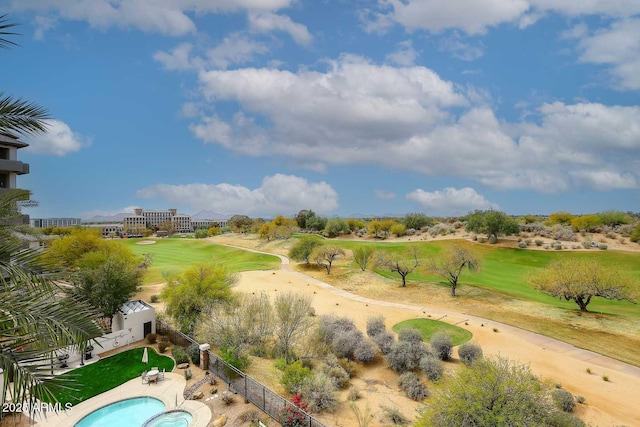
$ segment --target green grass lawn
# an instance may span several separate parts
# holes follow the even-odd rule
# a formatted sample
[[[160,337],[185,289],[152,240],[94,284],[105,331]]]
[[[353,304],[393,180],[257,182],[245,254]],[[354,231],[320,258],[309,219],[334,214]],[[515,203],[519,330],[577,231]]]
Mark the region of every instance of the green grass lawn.
[[[214,244],[200,239],[155,239],[156,244],[148,245],[137,245],[142,240],[152,240],[150,239],[123,239],[122,244],[127,245],[135,255],[152,254],[152,263],[144,278],[144,284],[150,284],[164,282],[167,275],[179,274],[190,266],[197,263],[212,262],[224,265],[229,271],[234,272],[253,270],[267,270],[277,268],[280,264],[280,259],[274,256],[261,254]]]
[[[460,278],[459,292],[469,285],[504,294],[512,298],[545,304],[565,309],[574,310],[578,308],[574,302],[551,297],[533,288],[528,282],[528,277],[551,262],[564,257],[577,258],[587,258],[618,265],[624,270],[634,275],[640,280],[640,253],[633,252],[592,250],[586,251],[552,251],[527,250],[497,247],[487,244],[478,244],[462,240],[446,240],[427,242],[393,243],[346,241],[335,240],[327,242],[352,250],[361,245],[371,245],[377,250],[400,252],[404,250],[410,245],[420,245],[421,265],[425,266],[429,257],[438,256],[444,248],[453,244],[469,247],[477,252],[481,261],[481,270],[473,273],[465,272]],[[640,306],[624,301],[611,301],[596,297],[589,306],[589,311],[606,314],[632,316],[640,318]],[[431,275],[420,268],[407,276],[407,281],[440,283],[444,286],[448,286],[443,277]],[[399,275],[385,270],[376,269],[375,272],[387,278],[401,282]],[[356,270],[360,268],[353,262],[349,268]]]
[[[439,332],[447,333],[451,337],[452,343],[455,346],[462,344],[468,341],[472,338],[472,333],[469,331],[460,327],[443,322],[435,320],[420,318],[411,319],[400,322],[393,326],[394,332],[399,332],[401,329],[410,327],[415,328],[421,331],[424,341],[429,342],[432,336]]]
[[[112,389],[134,378],[140,378],[142,372],[156,366],[169,372],[173,370],[175,364],[173,359],[167,356],[159,355],[153,348],[148,347],[149,363],[142,363],[143,348],[135,348],[103,359],[96,362],[63,374],[59,377],[70,380],[70,387],[75,390],[65,393],[56,393],[57,399],[62,403],[70,403],[74,405],[99,394]]]

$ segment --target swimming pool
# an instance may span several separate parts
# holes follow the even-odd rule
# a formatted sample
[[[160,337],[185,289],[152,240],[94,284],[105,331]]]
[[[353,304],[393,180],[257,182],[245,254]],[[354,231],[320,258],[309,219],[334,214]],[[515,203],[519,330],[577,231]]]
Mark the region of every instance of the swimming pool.
[[[151,417],[164,411],[165,405],[162,401],[149,397],[136,397],[115,402],[99,409],[89,414],[76,423],[74,427],[110,427],[114,426],[125,427],[140,427]]]
[[[189,412],[181,410],[171,410],[155,416],[146,422],[144,423],[143,427],[188,427],[194,417]]]

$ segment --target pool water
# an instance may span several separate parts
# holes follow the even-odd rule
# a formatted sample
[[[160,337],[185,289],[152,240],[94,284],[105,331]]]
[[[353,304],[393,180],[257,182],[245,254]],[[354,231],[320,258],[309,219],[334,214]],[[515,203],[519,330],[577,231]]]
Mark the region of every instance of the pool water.
[[[165,410],[165,406],[163,402],[157,399],[149,397],[137,397],[116,402],[103,407],[91,413],[80,420],[74,427],[111,427],[115,426],[122,427],[139,427],[143,425],[145,421],[157,414],[161,413]]]
[[[187,427],[191,422],[193,418],[189,412],[180,410],[172,410],[161,414],[154,417],[150,420],[145,423],[143,427]]]

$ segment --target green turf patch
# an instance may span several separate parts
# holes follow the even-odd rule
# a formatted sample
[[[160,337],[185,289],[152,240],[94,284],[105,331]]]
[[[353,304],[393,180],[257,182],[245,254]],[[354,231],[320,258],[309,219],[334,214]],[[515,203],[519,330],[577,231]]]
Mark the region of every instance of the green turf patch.
[[[151,284],[165,282],[167,276],[181,273],[190,266],[199,263],[213,262],[224,265],[231,272],[237,272],[253,270],[268,270],[278,268],[280,260],[277,256],[261,254],[239,249],[219,245],[200,239],[123,239],[122,244],[127,245],[135,255],[152,254],[152,263],[145,276],[144,283]],[[146,245],[137,245],[141,240],[155,240],[156,244]]]
[[[404,328],[415,328],[421,331],[424,341],[428,343],[433,335],[439,332],[443,332],[451,336],[452,344],[456,346],[468,341],[472,338],[472,333],[465,329],[443,322],[435,320],[420,318],[415,319],[411,319],[400,322],[393,326],[393,330],[397,332]]]
[[[134,378],[141,378],[141,372],[157,366],[161,372],[163,368],[168,372],[173,370],[175,363],[170,357],[158,354],[154,349],[149,347],[148,352],[149,363],[142,363],[143,348],[135,348],[100,360],[96,362],[63,374],[59,377],[70,380],[69,387],[75,389],[64,393],[60,392],[54,393],[60,403],[70,403],[74,405],[99,394],[112,389]]]

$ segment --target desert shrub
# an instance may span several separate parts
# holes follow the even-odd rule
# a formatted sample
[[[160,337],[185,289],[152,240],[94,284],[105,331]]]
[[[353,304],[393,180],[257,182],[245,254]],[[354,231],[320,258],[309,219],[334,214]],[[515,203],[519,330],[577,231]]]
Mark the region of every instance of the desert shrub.
[[[236,351],[230,348],[224,347],[220,349],[219,356],[223,361],[236,368],[240,370],[244,369],[249,365],[250,361],[246,354],[243,352],[238,350]]]
[[[157,339],[157,334],[153,333],[150,333],[146,335],[146,340],[149,344],[153,344],[156,343]]]
[[[557,250],[561,250],[562,248],[562,244],[559,242],[555,242],[553,245],[553,249]]]
[[[330,378],[332,383],[334,387],[340,389],[345,387],[348,385],[350,377],[349,373],[340,365],[335,355],[331,354],[324,363],[321,368],[321,372],[325,375]]]
[[[303,366],[301,361],[296,361],[287,365],[286,365],[281,369],[282,373],[280,379],[280,383],[288,393],[298,393],[305,379],[313,375],[312,371],[310,369]],[[278,363],[278,367],[282,367],[282,365]]]
[[[412,370],[417,368],[419,363],[420,359],[428,355],[429,353],[424,344],[415,344],[405,341],[397,341],[392,346],[389,353],[384,357],[388,367],[396,372],[400,373]]]
[[[623,237],[630,237],[631,233],[633,229],[631,225],[629,224],[623,224],[625,225],[621,225],[618,229],[618,233]]]
[[[395,342],[395,336],[390,332],[386,331],[376,335],[372,337],[374,341],[378,346],[384,355],[388,354],[391,350],[391,349]]]
[[[334,409],[338,402],[338,398],[331,380],[326,375],[321,374],[306,378],[301,387],[301,396],[308,402],[310,411],[320,411]]]
[[[484,237],[477,237],[477,241],[480,243],[484,243],[488,240]]]
[[[552,391],[552,398],[556,406],[560,409],[565,412],[572,412],[574,408],[575,404],[574,398],[572,394],[565,390],[557,389]]]
[[[612,239],[616,239],[617,237],[617,233],[612,230],[608,231],[605,233],[606,237]]]
[[[446,235],[450,233],[450,228],[447,224],[439,223],[430,228],[429,229],[429,234],[434,237],[438,235]]]
[[[229,405],[230,405],[235,401],[234,396],[233,394],[228,392],[229,391],[224,391],[221,396],[221,399],[223,403],[228,406]]]
[[[340,330],[335,333],[331,346],[337,357],[353,359],[355,351],[359,343],[363,341],[363,334],[359,330],[355,329],[356,330]]]
[[[494,244],[497,243],[498,239],[495,235],[492,234],[489,238],[489,242],[490,244]]]
[[[599,243],[598,245],[598,249],[603,250],[605,250],[609,247],[604,243]]]
[[[478,344],[471,342],[467,342],[458,347],[458,354],[460,359],[464,364],[468,366],[483,356],[483,352],[481,348]]]
[[[192,373],[191,369],[187,368],[186,370],[185,368],[184,374],[185,380],[189,381],[192,377]]]
[[[396,408],[394,407],[380,406],[384,413],[386,421],[387,420],[394,425],[405,425],[409,424],[409,420]]]
[[[571,226],[554,225],[553,230],[553,240],[570,241],[577,241],[578,237]]]
[[[408,342],[414,344],[423,343],[423,338],[422,334],[419,329],[410,327],[402,328],[398,333],[398,340]]]
[[[200,352],[199,345],[194,343],[189,346],[186,350],[187,353],[191,360],[193,364],[199,364],[200,362]]]
[[[452,353],[452,343],[451,338],[447,333],[438,332],[432,336],[430,341],[431,347],[436,357],[442,360],[447,360],[451,357]]]
[[[591,243],[593,242],[589,239],[585,239],[582,243],[582,246],[586,249],[587,249],[591,248]]]
[[[366,332],[369,337],[373,337],[383,332],[386,332],[386,328],[384,316],[378,315],[374,316],[368,318],[366,324]]]
[[[527,247],[527,243],[525,241],[521,241],[520,243],[519,241],[519,248],[525,248]]]
[[[172,355],[175,360],[177,364],[184,363],[188,363],[189,361],[188,356],[184,348],[180,346],[175,346],[172,350]]]
[[[391,227],[390,232],[398,237],[401,237],[405,235],[407,230],[405,225],[403,224],[395,224]]]
[[[584,396],[578,395],[576,396],[575,397],[576,401],[581,404],[585,404],[583,403],[587,400],[586,399]]]
[[[409,228],[408,230],[407,228],[405,232],[407,236],[412,236],[416,234],[416,230],[412,228]]]
[[[354,351],[353,357],[356,361],[364,363],[369,363],[373,361],[377,353],[377,349],[373,343],[369,341],[365,340],[361,340],[356,347]]]
[[[302,427],[308,425],[307,417],[305,416],[303,411],[307,411],[308,407],[308,403],[301,399],[300,395],[297,394],[292,397],[292,404],[285,406],[280,412],[279,417],[279,421],[282,427]]]
[[[559,411],[555,411],[549,414],[547,425],[555,427],[586,427],[586,424],[581,420],[572,414],[564,412]]]
[[[542,246],[544,242],[543,240],[537,239],[535,241],[536,246]]]
[[[400,375],[398,384],[409,398],[415,400],[421,400],[428,397],[428,391],[426,387],[420,380],[416,373],[412,372],[406,372]]]
[[[420,359],[419,364],[420,369],[430,381],[434,382],[439,380],[442,377],[444,369],[441,361],[437,358],[431,355],[424,357]]]
[[[156,303],[160,300],[159,299],[158,295],[154,294],[155,295],[151,295],[150,300],[151,303]]]
[[[357,387],[353,386],[349,388],[348,399],[350,401],[355,401],[359,399],[360,397],[360,391]]]
[[[158,343],[158,350],[160,353],[164,353],[170,345],[168,341],[161,341],[159,342]]]

